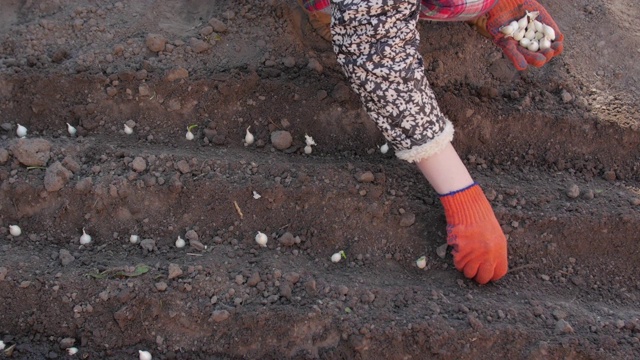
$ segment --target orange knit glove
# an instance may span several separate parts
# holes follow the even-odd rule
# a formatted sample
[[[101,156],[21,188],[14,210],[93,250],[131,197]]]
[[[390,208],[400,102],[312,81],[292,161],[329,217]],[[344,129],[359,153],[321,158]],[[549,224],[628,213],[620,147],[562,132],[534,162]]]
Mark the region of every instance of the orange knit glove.
[[[564,37],[557,25],[544,7],[534,0],[499,0],[496,6],[487,13],[487,22],[486,26],[487,30],[491,35],[495,44],[501,47],[506,56],[510,59],[518,70],[525,70],[529,64],[536,67],[541,67],[554,57],[562,54]],[[501,27],[507,25],[512,21],[521,19],[528,12],[539,11],[539,16],[535,19],[542,23],[551,26],[554,30],[556,34],[556,39],[551,43],[551,48],[535,52],[530,51],[523,47],[519,46],[518,42],[511,37],[507,37],[499,31]]]
[[[503,277],[507,272],[508,267],[506,239],[490,205],[479,185],[474,184],[470,187],[439,197],[444,207],[447,223],[447,242],[453,249],[454,265],[458,270],[463,272],[466,277],[472,279],[481,284],[485,284],[490,281],[495,281]]]

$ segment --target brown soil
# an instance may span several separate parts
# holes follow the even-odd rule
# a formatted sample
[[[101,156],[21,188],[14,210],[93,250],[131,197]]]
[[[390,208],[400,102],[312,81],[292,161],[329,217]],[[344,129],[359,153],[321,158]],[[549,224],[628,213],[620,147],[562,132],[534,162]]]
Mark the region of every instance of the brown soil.
[[[436,250],[445,243],[445,219],[436,195],[414,167],[376,149],[384,140],[348,88],[329,45],[316,36],[293,0],[247,1],[137,1],[2,0],[0,10],[0,339],[14,351],[0,354],[0,359],[68,358],[64,348],[74,345],[80,349],[74,357],[97,359],[137,359],[139,350],[149,350],[156,359],[403,359],[426,358],[451,359],[505,358],[640,359],[640,282],[636,276],[640,252],[640,135],[639,10],[633,1],[545,1],[568,38],[565,54],[544,68],[517,73],[493,45],[462,24],[420,23],[426,71],[443,109],[457,127],[455,145],[490,198],[509,241],[510,273],[498,283],[480,287],[453,269],[450,254],[441,258]],[[294,144],[282,152],[272,146],[269,135],[278,129],[291,132]],[[160,53],[150,51],[145,41],[149,33],[162,35],[168,42]],[[311,155],[303,154],[305,133],[318,143]],[[267,248],[260,248],[253,239],[258,230],[270,236]],[[249,147],[242,144],[248,125],[258,141]],[[27,139],[19,140],[14,132],[18,123],[29,128]],[[212,33],[206,28],[212,17],[227,26]],[[94,239],[88,246],[78,244],[83,227]],[[347,260],[332,264],[330,255],[344,249]],[[166,79],[180,67],[189,71],[185,78]],[[196,124],[194,141],[185,140],[186,126]],[[130,234],[138,234],[149,249],[129,242]],[[174,247],[176,237],[190,238],[185,249]],[[415,259],[427,256],[427,269],[417,269]],[[19,237],[9,235],[9,224],[23,228]],[[125,135],[123,125],[135,121],[134,134]],[[68,136],[66,122],[77,128],[77,137]],[[361,181],[366,170],[374,174],[372,183]],[[294,243],[277,241],[287,231]]]

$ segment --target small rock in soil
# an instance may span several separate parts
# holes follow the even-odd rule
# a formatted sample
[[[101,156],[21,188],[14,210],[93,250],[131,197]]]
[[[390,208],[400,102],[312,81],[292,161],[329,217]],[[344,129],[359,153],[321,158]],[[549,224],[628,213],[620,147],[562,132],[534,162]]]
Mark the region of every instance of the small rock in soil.
[[[0,164],[4,164],[8,161],[9,157],[9,154],[7,150],[3,148],[0,148]]]
[[[69,337],[62,339],[59,343],[59,347],[64,350],[70,348],[74,346],[76,340],[74,338],[70,338]]]
[[[208,23],[212,26],[212,27],[215,32],[222,33],[226,32],[228,28],[226,24],[222,21],[216,18],[211,18]]]
[[[226,320],[230,317],[230,313],[226,310],[214,310],[211,317],[212,320],[218,323]]]
[[[145,43],[148,49],[153,52],[158,52],[163,51],[167,42],[167,39],[163,36],[159,34],[148,34],[145,40]]]
[[[566,193],[566,195],[570,198],[574,199],[578,197],[580,194],[580,189],[577,184],[572,184],[567,188]]]
[[[615,181],[617,177],[615,171],[612,170],[604,172],[603,177],[606,180],[611,182]]]
[[[561,98],[563,102],[564,103],[568,103],[572,101],[573,100],[573,96],[566,90],[562,90],[561,94]]]
[[[5,267],[0,267],[0,281],[4,281],[8,273],[8,269]]]
[[[184,273],[183,272],[180,266],[176,264],[172,263],[168,265],[168,279],[171,280],[180,276]]]
[[[483,324],[474,316],[470,314],[468,316],[468,321],[471,327],[475,330],[479,330],[483,328]]]
[[[50,166],[47,169],[45,173],[44,184],[46,190],[50,192],[55,192],[63,188],[69,180],[73,175],[73,173],[67,169],[59,162],[55,162]]]
[[[287,283],[282,283],[279,288],[280,297],[281,296],[290,300],[292,295],[292,291],[291,286]]]
[[[403,214],[401,219],[400,222],[400,226],[403,227],[409,227],[413,225],[415,223],[416,219],[416,215],[412,213],[406,212],[408,213]]]
[[[447,243],[446,243],[436,248],[436,254],[442,259],[444,259],[445,258],[448,245]]]
[[[190,45],[194,52],[199,53],[205,52],[211,48],[211,45],[206,42],[196,38],[191,38],[190,41]]]
[[[144,158],[137,156],[139,157],[135,157],[133,161],[131,162],[131,166],[133,170],[139,173],[145,170],[147,166],[146,160]]]
[[[553,311],[552,314],[556,320],[566,319],[565,318],[569,315],[563,310],[557,309]]]
[[[196,231],[194,230],[190,230],[186,233],[185,237],[187,240],[192,241],[198,241],[199,239],[199,237]]]
[[[361,183],[372,183],[375,179],[375,178],[374,174],[370,171],[365,171],[367,172],[364,172],[356,174],[356,180]]]
[[[59,258],[61,262],[62,266],[66,266],[73,262],[75,258],[68,250],[64,249],[60,249],[59,254]]]
[[[167,74],[165,78],[165,80],[171,82],[177,80],[188,78],[189,74],[189,73],[185,68],[179,67],[180,68],[170,70]]]
[[[295,238],[292,233],[288,232],[285,232],[278,240],[281,245],[289,247],[295,245]]]
[[[247,286],[253,287],[257,285],[261,280],[260,274],[258,272],[254,272],[249,278],[247,281]]]
[[[76,190],[82,194],[84,194],[90,191],[93,185],[93,181],[91,177],[87,177],[80,180],[76,183]]]
[[[323,71],[323,67],[317,59],[313,58],[310,58],[308,64],[308,68],[317,72],[318,73],[322,73]]]
[[[20,163],[26,166],[45,166],[49,160],[51,155],[50,153],[51,145],[49,141],[42,139],[19,139],[10,146],[10,150]]]
[[[161,292],[165,292],[168,287],[168,285],[164,282],[159,282],[155,284],[156,289]]]
[[[202,251],[206,249],[206,246],[203,244],[198,240],[190,240],[189,242],[191,247],[198,251]]]
[[[307,293],[307,294],[311,295],[315,295],[317,292],[317,284],[315,279],[311,278],[305,282],[304,286]]]
[[[558,320],[555,326],[555,333],[558,334],[569,334],[574,332],[574,330],[570,324],[566,321],[563,319],[559,320]]]
[[[140,245],[146,253],[147,252],[151,252],[155,250],[156,250],[156,244],[155,240],[151,239],[143,239],[140,243]]]
[[[177,169],[183,174],[189,173],[191,170],[189,164],[185,159],[178,161],[178,163],[176,165]]]
[[[274,147],[279,150],[285,150],[291,146],[293,140],[292,135],[287,131],[279,130],[271,133],[271,142]]]

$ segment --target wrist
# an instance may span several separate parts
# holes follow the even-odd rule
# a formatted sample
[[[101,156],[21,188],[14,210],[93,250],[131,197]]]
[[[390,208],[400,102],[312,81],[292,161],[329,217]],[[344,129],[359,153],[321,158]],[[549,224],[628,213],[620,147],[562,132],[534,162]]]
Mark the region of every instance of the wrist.
[[[447,223],[451,225],[456,224],[467,224],[483,222],[495,217],[491,206],[480,186],[476,182],[474,184],[465,188],[442,195],[440,195],[440,199],[445,211]]]

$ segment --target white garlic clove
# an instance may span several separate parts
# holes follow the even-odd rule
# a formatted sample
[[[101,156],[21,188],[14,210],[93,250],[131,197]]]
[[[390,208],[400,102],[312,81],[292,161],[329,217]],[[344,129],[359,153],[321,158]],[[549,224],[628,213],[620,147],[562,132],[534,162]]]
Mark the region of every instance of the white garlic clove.
[[[419,267],[417,268],[423,269],[425,268],[427,264],[426,258],[427,257],[423,256],[418,259],[417,258],[416,265]]]
[[[253,134],[249,131],[250,126],[246,129],[245,140],[245,144],[250,145],[254,143],[255,138]]]
[[[534,40],[538,40],[539,42],[539,40],[544,38],[544,33],[542,32],[536,32],[536,36],[535,34]]]
[[[513,29],[515,30],[512,32],[518,31],[516,30],[520,30],[519,29],[518,21],[514,21],[516,20],[512,21],[511,22],[508,26],[512,28]]]
[[[16,125],[18,125],[16,131],[16,135],[21,138],[22,138],[26,137],[27,133],[27,128],[19,124]]]
[[[133,128],[130,127],[126,124],[124,124],[124,130],[125,134],[129,135],[133,133]]]
[[[253,191],[253,198],[256,199],[256,200],[261,198],[261,195],[255,191]]]
[[[77,129],[68,123],[67,122],[68,129],[68,133],[72,136],[76,135]]]
[[[152,360],[152,356],[150,352],[141,350],[139,350],[139,360]]]
[[[139,242],[140,238],[138,235],[131,235],[129,240],[130,240],[131,245],[132,244],[137,244]]]
[[[266,247],[267,245],[268,239],[267,235],[259,231],[258,232],[255,237],[255,239],[256,243],[262,247]]]
[[[536,20],[534,20],[535,31],[538,32],[542,32],[543,30],[543,24],[540,22]]]
[[[544,38],[540,40],[539,44],[540,50],[545,50],[550,48],[551,46],[551,41],[548,39],[546,38]]]
[[[194,139],[194,135],[193,134],[190,130],[189,128],[185,136],[187,140],[192,140]]]
[[[305,141],[306,145],[311,146],[313,145],[317,145],[313,138],[310,136],[306,134],[305,135]]]
[[[519,41],[523,39],[526,32],[524,29],[519,29],[521,30],[516,31],[513,36],[514,40]]]
[[[389,148],[388,143],[386,143],[381,146],[380,147],[380,151],[382,154],[386,154],[388,152]]]
[[[304,148],[305,155],[306,154],[311,154],[312,152],[312,147],[310,145],[306,145]]]
[[[531,42],[531,40],[527,38],[522,38],[524,39],[521,39],[519,43],[520,45],[521,46],[527,48]]]
[[[533,40],[535,37],[535,31],[533,30],[528,30],[525,34],[525,38],[530,39],[528,40]]]
[[[529,22],[528,16],[526,16],[518,20],[518,29],[521,30],[526,28]]]
[[[534,40],[530,42],[530,43],[527,47],[527,49],[533,52],[537,52],[539,49],[539,43],[536,41]]]
[[[516,27],[512,27],[511,25],[504,26],[499,30],[508,37],[513,35],[513,34],[517,29],[517,25],[516,23]]]
[[[67,349],[67,351],[68,355],[72,356],[76,354],[78,351],[79,350],[75,347],[71,347]]]
[[[184,248],[186,244],[185,240],[178,236],[177,241],[176,239],[175,244],[176,248]]]
[[[535,19],[539,16],[540,12],[538,11],[528,12],[527,10],[527,15],[526,15],[530,20],[531,21],[535,21]]]
[[[15,237],[20,236],[22,232],[20,227],[17,225],[9,225],[9,231],[11,235]]]
[[[83,231],[83,235],[80,238],[80,244],[82,245],[86,245],[92,242],[92,237],[86,233],[84,228],[81,230]]]
[[[556,36],[555,31],[551,26],[547,25],[543,25],[543,31],[545,35],[545,37],[552,41],[556,39]]]
[[[334,253],[331,257],[331,261],[335,263],[338,263],[341,259],[341,254],[339,253]]]

